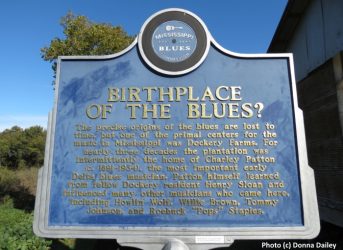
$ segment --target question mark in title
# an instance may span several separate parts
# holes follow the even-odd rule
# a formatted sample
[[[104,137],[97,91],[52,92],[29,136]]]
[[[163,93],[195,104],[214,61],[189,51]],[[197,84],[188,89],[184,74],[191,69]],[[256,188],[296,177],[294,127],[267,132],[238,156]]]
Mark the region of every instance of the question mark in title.
[[[261,113],[264,107],[263,103],[258,102],[258,104],[257,102],[254,106],[255,109],[257,109],[257,117],[260,118],[262,116]]]

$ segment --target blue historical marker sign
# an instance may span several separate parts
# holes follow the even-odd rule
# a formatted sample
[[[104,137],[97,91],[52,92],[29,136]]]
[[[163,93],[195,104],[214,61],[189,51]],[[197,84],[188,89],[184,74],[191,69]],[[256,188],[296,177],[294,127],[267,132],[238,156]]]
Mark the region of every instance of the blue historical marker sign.
[[[291,54],[265,55],[240,55],[225,50],[216,43],[200,19],[188,11],[177,9],[169,9],[155,14],[146,21],[136,41],[124,51],[113,56],[59,57],[55,106],[51,115],[45,165],[40,174],[36,203],[34,227],[36,234],[48,237],[71,237],[116,238],[123,242],[162,242],[169,237],[180,238],[191,244],[226,243],[242,238],[312,238],[318,233],[319,223],[313,174],[307,163],[302,117],[297,105],[292,59]]]

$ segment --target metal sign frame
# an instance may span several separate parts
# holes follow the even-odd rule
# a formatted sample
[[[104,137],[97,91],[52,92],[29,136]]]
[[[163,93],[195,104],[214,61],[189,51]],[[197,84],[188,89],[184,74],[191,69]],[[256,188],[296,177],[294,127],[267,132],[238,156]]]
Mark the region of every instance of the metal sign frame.
[[[192,13],[182,9],[168,9],[159,12],[148,19],[143,26],[142,30],[137,39],[125,50],[117,54],[106,56],[63,56],[58,59],[54,109],[49,115],[48,134],[46,144],[44,167],[40,169],[39,174],[36,198],[33,229],[36,235],[51,238],[82,238],[115,239],[121,243],[138,247],[149,245],[149,249],[158,249],[169,239],[178,239],[189,245],[196,245],[198,249],[230,244],[236,239],[307,239],[316,237],[320,229],[318,208],[313,170],[308,166],[303,117],[302,111],[298,108],[296,86],[292,54],[238,54],[222,48],[213,38],[202,21]],[[159,68],[148,59],[143,52],[142,57],[151,68],[159,73],[173,75],[185,74],[194,70],[205,60],[210,44],[225,55],[238,58],[264,58],[268,59],[275,58],[287,58],[290,74],[294,114],[294,120],[296,131],[302,204],[304,225],[295,227],[191,227],[121,227],[93,226],[85,227],[79,226],[61,227],[48,225],[50,198],[53,147],[55,141],[56,111],[58,96],[60,69],[61,60],[96,60],[113,59],[123,55],[137,46],[142,50],[144,27],[156,16],[170,11],[183,12],[195,17],[203,26],[207,36],[206,49],[202,57],[192,67],[178,71],[170,71]]]

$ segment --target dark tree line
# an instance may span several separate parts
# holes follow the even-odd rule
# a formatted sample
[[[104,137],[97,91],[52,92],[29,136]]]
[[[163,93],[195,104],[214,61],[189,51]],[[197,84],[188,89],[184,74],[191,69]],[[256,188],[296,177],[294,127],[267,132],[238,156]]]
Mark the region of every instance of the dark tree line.
[[[15,125],[13,128],[7,129],[0,133],[0,167],[6,167],[14,169],[25,167],[42,167],[44,160],[44,154],[45,146],[46,130],[39,126],[35,126],[25,129],[23,129]]]

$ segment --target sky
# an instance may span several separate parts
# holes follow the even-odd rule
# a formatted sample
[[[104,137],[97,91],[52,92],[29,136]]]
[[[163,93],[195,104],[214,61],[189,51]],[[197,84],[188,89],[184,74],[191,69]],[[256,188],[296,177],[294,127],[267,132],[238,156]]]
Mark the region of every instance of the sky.
[[[63,30],[60,24],[60,19],[70,11],[77,15],[85,15],[92,21],[99,23],[109,23],[116,26],[121,26],[129,35],[137,35],[146,19],[156,12],[168,8],[180,8],[188,10],[196,14],[204,21],[215,40],[223,47],[231,51],[241,53],[265,53],[269,45],[288,0],[170,0],[126,0],[122,1],[98,0],[61,0],[57,1],[37,0],[26,1],[22,0],[2,0],[0,4],[0,109],[0,132],[15,125],[25,128],[36,125],[46,128],[47,122],[47,117],[53,106],[54,94],[52,83],[54,79],[50,63],[45,61],[41,57],[40,49],[49,45],[50,41],[56,37],[63,39]]]

